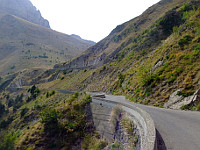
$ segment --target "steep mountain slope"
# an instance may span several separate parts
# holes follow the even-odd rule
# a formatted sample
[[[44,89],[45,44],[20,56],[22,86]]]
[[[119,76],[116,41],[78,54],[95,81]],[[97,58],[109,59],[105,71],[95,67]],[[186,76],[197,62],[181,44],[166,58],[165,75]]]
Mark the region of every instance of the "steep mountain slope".
[[[48,20],[44,19],[41,15],[40,11],[36,9],[33,5],[29,0],[0,0],[0,15],[5,14],[9,14],[14,15],[21,18],[31,22],[45,27],[50,28],[50,26]]]
[[[147,10],[140,16],[133,19],[123,24],[116,27],[110,34],[110,35],[92,47],[87,50],[84,54],[79,57],[75,59],[70,63],[62,66],[63,68],[71,68],[92,67],[101,66],[101,65],[110,61],[116,60],[118,56],[118,52],[122,51],[125,47],[129,46],[130,47],[129,51],[132,50],[143,50],[147,49],[154,48],[159,44],[161,40],[166,39],[172,30],[173,26],[177,26],[182,22],[180,21],[176,22],[176,20],[181,20],[175,18],[179,16],[173,11],[169,11],[176,7],[176,5],[180,5],[182,3],[187,2],[184,0],[163,0],[158,3],[154,5]],[[168,22],[172,26],[168,28],[171,28],[169,33],[166,33],[165,29],[164,28],[159,31],[161,32],[157,34],[154,39],[145,39],[147,40],[142,42],[142,35],[145,32],[154,24],[167,12],[171,13],[168,17],[175,15],[173,20],[171,21],[173,22]],[[60,67],[62,67],[58,65],[59,66],[55,66],[55,68]],[[155,33],[150,33],[153,34]]]
[[[87,104],[92,98],[84,93],[68,95],[72,91],[102,91],[108,93],[125,95],[127,99],[139,103],[161,107],[167,107],[179,109],[187,109],[200,111],[200,17],[200,0],[186,1],[182,0],[163,0],[151,7],[140,16],[126,23],[119,26],[107,37],[89,49],[82,55],[68,62],[56,65],[54,69],[44,71],[43,69],[26,69],[17,73],[7,75],[0,78],[0,149],[12,148],[21,149],[72,149],[73,143],[76,143],[74,149],[80,149],[81,143],[84,150],[93,145],[92,149],[101,149],[107,145],[97,134],[93,133],[92,123],[86,114]],[[62,42],[58,45],[54,44],[69,37],[67,35],[61,34],[31,23],[12,15],[7,15],[4,20],[2,16],[0,25],[9,20],[9,27],[6,22],[0,33],[1,40],[12,39],[10,44],[7,40],[8,45],[3,46],[11,51],[2,51],[8,60],[10,59],[10,53],[17,56],[16,43],[19,44],[20,53],[24,53],[25,58],[33,59],[31,55],[36,56],[40,55],[41,59],[46,59],[50,57],[54,58],[55,52],[49,50],[54,50],[54,45],[63,47]],[[35,51],[38,47],[42,52],[41,54]],[[40,58],[34,58],[38,63]],[[80,38],[75,36],[74,41]],[[9,69],[14,69],[16,64]],[[22,39],[17,35],[22,35]],[[97,147],[93,144],[97,142]],[[49,39],[51,36],[53,40]]]
[[[71,35],[72,37],[82,40],[80,39],[84,40],[85,39],[83,39],[78,35],[73,34]],[[86,40],[88,42],[92,45],[93,45],[97,44],[95,42],[90,40]]]
[[[128,98],[140,103],[153,105],[163,107],[164,103],[166,107],[179,108],[184,105],[196,106],[200,107],[198,98],[194,100],[192,96],[194,93],[199,96],[200,69],[199,36],[199,27],[200,1],[192,1],[176,0],[168,1],[164,0],[151,7],[140,16],[126,23],[119,26],[112,31],[110,35],[92,47],[87,50],[84,54],[68,63],[55,65],[55,69],[71,70],[76,69],[81,69],[78,73],[75,70],[74,74],[70,73],[70,78],[66,79],[67,84],[62,87],[73,90],[102,91],[117,94],[124,94]],[[176,105],[174,106],[170,106],[165,102],[173,100],[170,105]],[[173,98],[174,92],[177,97]]]
[[[57,63],[66,61],[76,56],[94,44],[89,41],[84,40],[75,38],[72,36],[60,33],[52,30],[46,27],[46,21],[42,18],[40,14],[32,4],[29,0],[19,0],[15,1],[11,0],[6,1],[2,0],[0,2],[0,40],[1,38],[0,47],[0,75],[4,75],[8,73],[12,73],[26,68],[34,68],[34,67],[47,69],[52,67]]]
[[[140,16],[126,23],[119,26],[112,31],[110,35],[89,49],[78,57],[68,62],[55,65],[54,69],[37,75],[33,77],[27,75],[26,71],[3,78],[0,82],[0,89],[6,89],[9,91],[15,91],[29,85],[36,83],[37,84],[45,83],[52,88],[61,88],[69,90],[103,91],[109,93],[126,95],[129,99],[140,103],[163,107],[180,108],[200,109],[199,97],[200,71],[200,50],[199,45],[200,31],[199,27],[200,1],[189,1],[186,3],[180,0],[166,1],[164,0],[151,7]],[[64,81],[59,82],[60,78]],[[24,81],[19,83],[19,81]]]

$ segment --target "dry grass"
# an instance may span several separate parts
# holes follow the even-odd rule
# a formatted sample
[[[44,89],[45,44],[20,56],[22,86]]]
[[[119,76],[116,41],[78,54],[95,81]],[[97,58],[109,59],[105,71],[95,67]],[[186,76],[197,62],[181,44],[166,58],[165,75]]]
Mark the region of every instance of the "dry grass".
[[[38,25],[33,24],[17,17],[9,15],[0,18],[1,25],[0,26],[0,34],[1,32],[0,39],[1,39],[0,50],[1,55],[0,58],[0,70],[1,70],[0,74],[5,74],[21,70],[25,68],[29,68],[38,67],[47,69],[52,68],[55,64],[63,62],[72,58],[76,56],[92,45],[86,41],[82,40],[71,37],[71,36],[60,33],[47,28],[42,27]],[[12,69],[9,69],[12,65],[16,66]],[[46,58],[43,56],[49,56]],[[13,26],[14,23],[14,28]]]

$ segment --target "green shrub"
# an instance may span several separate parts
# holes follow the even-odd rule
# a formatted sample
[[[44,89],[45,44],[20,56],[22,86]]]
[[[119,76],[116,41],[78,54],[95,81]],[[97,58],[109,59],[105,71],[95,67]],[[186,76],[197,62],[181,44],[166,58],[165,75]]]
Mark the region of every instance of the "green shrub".
[[[24,97],[23,92],[21,95],[17,95],[17,97],[15,99],[15,103],[21,103],[23,100],[23,95]]]
[[[7,120],[1,120],[0,123],[0,128],[3,129],[7,127],[8,127],[9,124],[13,121],[13,117],[11,117],[9,116]]]
[[[125,128],[128,134],[133,135],[134,133],[134,122],[129,119],[125,117],[123,117],[122,120],[122,124],[123,128]]]
[[[101,150],[105,148],[108,144],[106,141],[101,141],[97,147],[97,150]]]
[[[182,20],[187,20],[188,19],[195,14],[195,10],[189,10],[191,11],[186,11],[183,13]]]
[[[179,67],[175,69],[175,75],[178,75],[183,72],[183,69],[180,67]]]
[[[182,107],[179,109],[184,110],[188,109],[188,105],[182,105],[184,106],[180,106]]]
[[[199,102],[196,107],[199,112],[200,109],[200,102]]]
[[[193,92],[188,92],[178,91],[177,94],[179,96],[187,97],[193,95],[195,93]]]
[[[39,103],[38,105],[38,101],[36,101],[33,107],[34,109],[38,110],[42,108],[42,107]]]
[[[100,73],[101,73],[106,70],[106,66],[105,65],[100,68]]]
[[[31,150],[35,149],[31,146],[27,148],[27,150]]]
[[[27,103],[31,101],[33,98],[34,97],[28,96],[26,99],[26,101]]]
[[[180,33],[180,27],[174,26],[173,28],[173,32],[175,35],[179,35]]]
[[[73,98],[78,98],[79,96],[79,92],[75,92],[73,95]]]
[[[55,90],[51,90],[49,94],[51,96],[55,94]]]
[[[64,75],[68,73],[67,72],[66,70],[63,70],[63,73]]]
[[[119,63],[122,59],[123,59],[125,55],[125,51],[123,50],[119,56],[117,60],[118,60]]]
[[[149,65],[144,65],[140,67],[137,73],[137,82],[143,86],[148,86],[152,84],[152,86],[157,82],[160,80],[159,75],[156,73],[152,73],[152,66],[148,64]]]
[[[195,58],[200,56],[200,50],[194,50],[192,54],[192,59],[196,59]]]
[[[8,125],[6,120],[1,120],[0,123],[0,129],[3,129],[7,127]]]
[[[4,136],[3,141],[1,141],[0,148],[0,150],[13,150],[14,149],[15,141],[17,137],[17,135],[13,132],[9,133],[8,134]]]
[[[51,133],[56,130],[58,129],[58,119],[59,113],[54,109],[50,109],[46,110],[42,113],[41,118],[41,123],[45,124],[44,125],[44,130],[48,132],[52,132]]]
[[[197,27],[195,30],[197,35],[200,36],[200,27]]]
[[[179,45],[179,46],[183,47],[184,45],[188,45],[192,39],[193,37],[189,35],[186,35],[184,38],[180,39],[178,43]]]
[[[60,80],[63,80],[64,78],[65,77],[60,77]]]
[[[39,94],[40,92],[39,88],[36,88],[34,92],[34,93]]]
[[[172,76],[168,81],[168,83],[173,83],[177,78],[178,77]]]
[[[183,11],[188,11],[189,10],[189,6],[191,6],[187,3],[184,3],[181,8],[181,11],[185,12]]]
[[[86,97],[82,100],[86,102],[85,103],[91,102],[92,101],[92,97],[90,95],[86,95]]]
[[[49,92],[46,93],[46,98],[50,97],[49,96]]]
[[[187,54],[182,58],[187,59],[191,58],[190,57],[190,56],[191,55]]]
[[[46,93],[46,98],[47,98],[55,94],[55,90],[51,90],[51,91]]]
[[[5,111],[5,107],[0,101],[0,118],[2,116]]]
[[[20,113],[20,116],[22,117],[30,110],[27,108],[23,108]]]
[[[31,100],[36,98],[40,92],[39,88],[37,88],[34,84],[32,87],[28,89],[28,92],[32,95],[28,97],[26,101],[29,102]]]
[[[144,86],[152,85],[150,84],[153,83],[155,81],[159,81],[160,79],[158,75],[159,74],[149,74],[145,76],[142,81]]]
[[[198,44],[198,45],[194,47],[194,50],[200,50],[200,44]]]
[[[140,56],[138,56],[137,55],[136,60],[139,60],[140,58]]]
[[[144,105],[148,105],[150,101],[149,99],[145,100],[143,103]]]
[[[130,51],[128,54],[128,60],[131,60],[134,56],[134,54],[135,56],[134,51]]]
[[[118,84],[119,87],[122,87],[122,83],[124,82],[125,77],[126,76],[121,73],[119,73],[118,76],[119,83]]]
[[[116,141],[113,145],[112,143],[112,149],[110,150],[123,150],[124,149],[122,144],[117,142]]]

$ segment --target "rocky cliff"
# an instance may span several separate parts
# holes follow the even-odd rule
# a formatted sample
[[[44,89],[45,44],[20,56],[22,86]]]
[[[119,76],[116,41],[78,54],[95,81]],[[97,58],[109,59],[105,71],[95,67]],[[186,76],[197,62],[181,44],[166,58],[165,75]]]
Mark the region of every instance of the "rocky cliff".
[[[50,28],[50,26],[48,20],[44,19],[41,15],[40,11],[36,9],[36,7],[28,0],[0,0],[0,15],[5,14],[9,14],[14,15],[21,18],[31,22],[45,27]]]

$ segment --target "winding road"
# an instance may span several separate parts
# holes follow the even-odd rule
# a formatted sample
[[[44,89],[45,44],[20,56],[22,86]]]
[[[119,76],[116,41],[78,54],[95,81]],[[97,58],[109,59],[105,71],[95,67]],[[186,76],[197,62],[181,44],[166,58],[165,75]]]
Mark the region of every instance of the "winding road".
[[[122,96],[118,96],[106,95],[107,100],[119,102],[120,101],[124,103],[128,103],[143,109],[144,110],[149,113],[154,121],[157,132],[157,136],[158,138],[157,142],[158,146],[158,150],[200,150],[200,112],[190,111],[172,110],[170,109],[158,108],[150,106],[146,106],[138,104],[136,104],[127,100]]]

